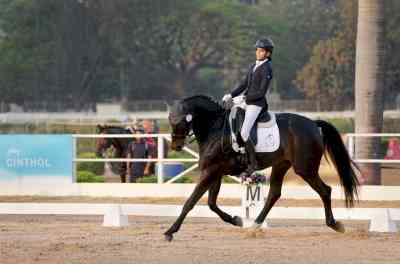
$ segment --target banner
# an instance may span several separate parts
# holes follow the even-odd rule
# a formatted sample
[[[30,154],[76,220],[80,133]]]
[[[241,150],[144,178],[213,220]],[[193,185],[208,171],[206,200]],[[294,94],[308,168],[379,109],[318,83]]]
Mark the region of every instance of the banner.
[[[72,183],[73,179],[73,148],[71,135],[0,135],[0,182],[4,182],[43,183]]]

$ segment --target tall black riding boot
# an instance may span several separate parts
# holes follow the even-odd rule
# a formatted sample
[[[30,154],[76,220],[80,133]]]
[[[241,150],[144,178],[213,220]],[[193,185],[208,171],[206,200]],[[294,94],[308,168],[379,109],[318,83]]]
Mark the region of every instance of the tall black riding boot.
[[[257,168],[257,166],[256,153],[254,145],[249,138],[245,143],[245,147],[247,158],[248,164],[247,169],[241,174],[241,178],[250,176],[254,173]]]

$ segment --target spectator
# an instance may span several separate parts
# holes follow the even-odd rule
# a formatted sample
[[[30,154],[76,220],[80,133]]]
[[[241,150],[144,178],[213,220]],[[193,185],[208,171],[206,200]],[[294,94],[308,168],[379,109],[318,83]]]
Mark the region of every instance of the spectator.
[[[152,158],[151,152],[149,148],[148,144],[145,138],[136,138],[128,145],[127,158],[136,158],[141,159],[148,158]],[[145,175],[150,175],[150,168],[151,162],[129,162],[128,160],[127,165],[128,182],[136,182],[137,180]],[[144,129],[140,128],[136,130],[136,134],[144,134]]]
[[[150,120],[143,120],[143,128],[145,133],[148,134],[152,134],[154,133],[154,129],[153,122]],[[146,139],[149,145],[155,145],[155,138],[151,137],[146,138]]]
[[[157,157],[157,142],[156,138],[152,137],[147,137],[146,140],[148,147],[150,156],[155,157],[153,158]],[[152,134],[154,133],[154,129],[153,122],[150,120],[143,120],[142,124],[143,124],[144,133],[148,134]],[[155,172],[155,163],[153,162],[151,162],[148,167],[149,169],[148,173],[150,174],[154,174]]]

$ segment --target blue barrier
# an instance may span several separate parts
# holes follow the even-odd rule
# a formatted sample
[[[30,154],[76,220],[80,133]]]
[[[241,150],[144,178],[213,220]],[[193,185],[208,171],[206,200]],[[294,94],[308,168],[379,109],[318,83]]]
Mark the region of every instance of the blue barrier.
[[[73,147],[71,135],[0,135],[0,181],[13,182],[29,182],[58,183],[73,182]]]
[[[163,165],[163,172],[164,180],[167,180],[174,177],[180,173],[184,171],[184,167],[182,163],[180,162],[165,162]],[[157,164],[156,167],[157,169]]]

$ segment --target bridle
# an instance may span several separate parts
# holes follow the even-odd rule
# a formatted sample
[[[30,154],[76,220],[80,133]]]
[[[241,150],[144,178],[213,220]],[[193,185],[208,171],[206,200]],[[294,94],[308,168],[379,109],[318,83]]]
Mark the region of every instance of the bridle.
[[[187,137],[192,138],[189,142],[190,145],[196,139],[194,135],[194,133],[192,129],[192,121],[184,121],[186,122],[186,126],[185,133],[179,134],[181,133],[178,133],[172,132],[171,135],[173,139],[182,140],[184,143]],[[174,121],[178,119],[178,118],[174,117],[170,119]],[[179,117],[180,121],[186,117],[184,116],[180,118]],[[172,122],[175,123],[180,123],[178,122]]]

